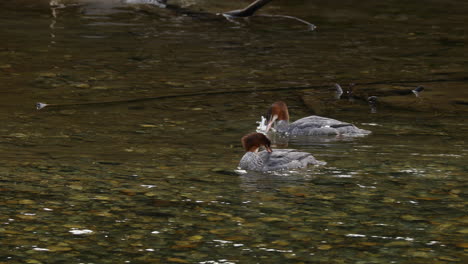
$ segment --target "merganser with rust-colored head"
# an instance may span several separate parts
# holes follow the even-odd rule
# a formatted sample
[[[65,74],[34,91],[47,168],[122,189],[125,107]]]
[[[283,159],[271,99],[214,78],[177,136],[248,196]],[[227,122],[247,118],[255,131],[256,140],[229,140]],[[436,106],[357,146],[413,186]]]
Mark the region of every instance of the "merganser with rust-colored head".
[[[271,148],[271,142],[264,134],[258,133],[250,133],[241,138],[241,142],[246,152],[242,158],[239,164],[240,169],[265,172],[267,171],[288,170],[293,169],[304,168],[310,165],[322,165],[326,163],[318,161],[309,153],[299,151],[291,149],[276,149],[274,152]],[[260,147],[264,147],[265,150],[258,152]]]
[[[266,119],[267,122],[266,133],[274,126],[276,132],[287,134],[291,136],[324,136],[328,135],[355,136],[362,136],[370,134],[371,132],[367,130],[361,129],[352,124],[343,122],[333,119],[314,115],[302,118],[290,124],[289,121],[289,115],[288,108],[285,102],[279,101],[272,104],[268,111]]]

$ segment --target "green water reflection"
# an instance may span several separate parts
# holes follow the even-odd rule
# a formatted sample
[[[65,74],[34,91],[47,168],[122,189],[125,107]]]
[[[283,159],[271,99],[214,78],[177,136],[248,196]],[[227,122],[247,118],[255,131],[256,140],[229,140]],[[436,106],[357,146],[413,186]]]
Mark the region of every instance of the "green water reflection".
[[[409,3],[402,1],[279,1],[265,8],[264,13],[294,15],[316,24],[319,28],[314,33],[295,21],[258,17],[236,24],[211,15],[190,16],[150,6],[129,7],[111,0],[105,5],[92,2],[51,10],[47,2],[22,0],[0,4],[1,39],[0,50],[1,109],[0,146],[0,263],[463,263],[466,259],[466,229],[467,117],[466,3],[462,1],[428,1]],[[300,171],[265,174],[234,172],[242,153],[239,138],[253,129],[270,104],[279,99],[288,102],[292,120],[315,113],[354,123],[373,132],[371,136],[349,140],[292,140],[288,146],[312,153],[328,165]],[[35,102],[65,104],[115,101],[194,93],[199,95],[106,104],[71,105],[34,110]],[[213,13],[238,8],[235,2],[206,1],[186,4],[189,8]],[[335,99],[332,85],[335,81],[342,84],[357,83],[354,101]],[[426,87],[420,97],[389,95],[388,91],[412,89],[418,85]],[[380,94],[376,114],[371,112],[365,97]],[[302,89],[273,90],[282,87],[306,87]]]

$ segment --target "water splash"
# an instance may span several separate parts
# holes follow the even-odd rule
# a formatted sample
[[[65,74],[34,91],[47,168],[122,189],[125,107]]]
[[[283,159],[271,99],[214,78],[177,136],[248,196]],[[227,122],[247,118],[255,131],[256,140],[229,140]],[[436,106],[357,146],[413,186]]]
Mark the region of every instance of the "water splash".
[[[258,127],[256,128],[256,132],[261,133],[266,135],[267,123],[267,122],[266,118],[262,116],[261,119],[261,121],[257,121]]]

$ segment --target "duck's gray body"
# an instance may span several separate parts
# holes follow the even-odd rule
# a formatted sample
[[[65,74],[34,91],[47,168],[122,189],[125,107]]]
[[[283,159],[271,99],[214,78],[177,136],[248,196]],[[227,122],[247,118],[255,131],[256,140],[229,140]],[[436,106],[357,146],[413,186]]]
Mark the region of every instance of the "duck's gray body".
[[[241,169],[255,171],[261,171],[265,172],[268,171],[289,170],[303,168],[307,167],[309,165],[322,165],[326,163],[318,161],[309,153],[299,151],[291,149],[276,149],[272,152],[262,151],[257,153],[251,152],[246,152],[240,161],[239,166]]]
[[[288,121],[282,120],[276,122],[275,128],[277,132],[287,134],[291,136],[328,136],[332,135],[353,136],[362,136],[370,134],[371,132],[367,130],[361,129],[352,124],[344,122],[339,121],[334,119],[317,116],[308,116],[300,119],[290,124],[289,125]]]

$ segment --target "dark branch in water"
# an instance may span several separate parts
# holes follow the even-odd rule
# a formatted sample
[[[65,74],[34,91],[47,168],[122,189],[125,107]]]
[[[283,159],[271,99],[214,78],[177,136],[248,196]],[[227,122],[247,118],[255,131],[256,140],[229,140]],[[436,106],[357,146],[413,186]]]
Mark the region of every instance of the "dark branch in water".
[[[229,19],[229,18],[242,17],[246,17],[251,16],[257,11],[272,0],[256,0],[248,6],[243,9],[235,10],[222,13],[218,13],[217,15],[222,15]],[[202,12],[189,10],[178,6],[177,5],[167,4],[167,0],[157,0],[158,6],[169,9],[175,11],[179,13],[191,15],[208,15],[209,13]]]
[[[253,16],[256,11],[257,11],[268,3],[272,1],[273,0],[257,0],[245,8],[243,9],[230,11],[221,14],[225,17],[230,21],[233,21],[233,18]],[[263,14],[265,15],[258,15],[260,16],[277,18],[281,18],[292,19],[308,25],[309,29],[312,31],[316,29],[316,26],[304,20],[293,16],[281,15],[267,15]]]
[[[123,100],[103,101],[87,102],[67,103],[59,104],[61,103],[52,104],[48,104],[40,102],[36,103],[36,109],[39,110],[49,107],[65,107],[69,106],[92,105],[103,105],[120,104],[140,102],[176,98],[194,97],[203,96],[228,95],[235,94],[247,94],[252,93],[255,89],[245,89],[247,90],[228,91],[203,92],[161,96],[129,99]],[[395,81],[396,82],[388,81],[361,83],[355,85],[367,85],[386,84],[419,83],[453,82],[456,81],[467,81],[465,77],[460,79],[454,79],[450,80],[446,79],[431,80]],[[284,87],[256,90],[256,93],[267,92],[275,92],[299,90],[319,89],[324,87],[324,85],[308,85],[306,86]],[[410,89],[403,92],[398,91],[389,93],[395,95],[405,95],[413,93],[414,90],[419,90],[419,87],[413,90]],[[466,101],[460,101],[459,104],[466,104]],[[363,100],[367,101],[368,97]],[[379,96],[385,96],[384,94]]]
[[[459,100],[455,100],[454,102],[453,100],[453,103],[461,105],[465,105],[468,106],[468,101]]]
[[[256,1],[250,4],[250,5],[243,9],[230,11],[223,13],[223,15],[233,17],[246,17],[251,16],[258,10],[268,3],[272,1],[273,0],[256,0]]]
[[[237,18],[253,16],[256,12],[272,0],[256,0],[244,9],[235,10],[222,13],[217,13],[216,17],[222,16],[229,21],[234,23],[239,24],[235,19]],[[178,14],[193,17],[201,19],[213,19],[215,18],[212,13],[188,9],[175,5],[167,4],[168,0],[150,0],[154,2],[152,4],[172,11]],[[282,18],[295,20],[299,22],[307,25],[311,31],[315,30],[316,26],[302,19],[293,16],[281,15],[268,15],[264,14],[259,16],[278,18]],[[148,12],[143,9],[139,12]]]

